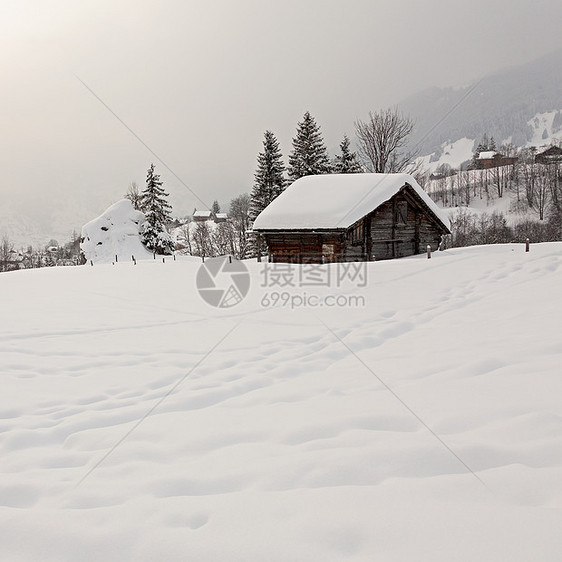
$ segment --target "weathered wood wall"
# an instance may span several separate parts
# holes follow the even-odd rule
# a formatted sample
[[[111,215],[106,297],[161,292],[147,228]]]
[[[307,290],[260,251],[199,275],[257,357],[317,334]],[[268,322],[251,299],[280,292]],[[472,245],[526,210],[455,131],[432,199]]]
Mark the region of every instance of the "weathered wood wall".
[[[272,262],[309,263],[319,263],[335,261],[341,261],[344,233],[336,232],[289,232],[269,232],[264,234],[268,248],[269,257]]]

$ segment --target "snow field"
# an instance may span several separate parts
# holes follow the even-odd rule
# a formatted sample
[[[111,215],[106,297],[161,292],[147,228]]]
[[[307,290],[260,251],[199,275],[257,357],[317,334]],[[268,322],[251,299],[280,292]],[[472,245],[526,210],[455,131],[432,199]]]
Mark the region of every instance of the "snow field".
[[[195,292],[196,260],[186,259],[23,271],[0,275],[3,312],[0,328],[0,362],[3,382],[0,403],[0,536],[5,560],[440,560],[559,560],[562,549],[562,444],[560,298],[562,243],[533,245],[527,255],[520,244],[465,248],[368,265],[368,286],[343,288],[344,293],[365,296],[366,306],[355,308],[261,308],[260,263],[248,262],[253,282],[250,294],[241,305],[225,310],[209,308]],[[477,475],[483,485],[403,404],[423,420]],[[322,294],[339,292],[331,286],[306,290]]]

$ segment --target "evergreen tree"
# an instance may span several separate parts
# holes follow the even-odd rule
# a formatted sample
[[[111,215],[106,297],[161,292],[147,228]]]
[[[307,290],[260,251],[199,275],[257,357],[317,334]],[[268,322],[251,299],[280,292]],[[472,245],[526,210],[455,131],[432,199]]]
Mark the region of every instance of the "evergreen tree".
[[[488,138],[487,134],[484,134],[480,142],[477,146],[474,152],[472,160],[473,164],[478,160],[481,153],[486,151],[495,150],[495,141],[491,140],[494,142],[494,147],[493,149],[489,146],[491,144]]]
[[[308,111],[304,115],[303,121],[297,124],[297,132],[295,137],[292,142],[293,150],[289,157],[289,163],[288,172],[289,178],[293,181],[303,176],[325,174],[332,172],[329,159],[327,152],[321,133],[320,128]]]
[[[491,150],[489,145],[490,145],[487,134],[484,134],[481,140],[476,149],[475,154],[479,155],[480,153],[485,152]]]
[[[359,173],[364,172],[358,160],[356,153],[350,150],[350,141],[346,134],[344,137],[340,145],[341,154],[335,157],[332,169],[334,173],[346,174],[347,173]]]
[[[160,254],[171,254],[174,249],[174,244],[165,226],[170,220],[171,205],[167,201],[168,194],[163,190],[159,175],[154,173],[154,164],[151,165],[147,173],[146,186],[141,195],[140,202],[140,206],[145,214],[146,219],[142,227],[142,240],[147,248]]]
[[[285,168],[283,163],[278,141],[275,136],[271,131],[266,131],[263,143],[263,152],[260,152],[257,159],[257,168],[254,176],[255,180],[251,195],[250,206],[250,217],[253,221],[260,212],[276,198],[286,188],[286,180],[284,176]]]
[[[218,213],[220,213],[220,206],[217,200],[214,200],[212,204],[211,209],[212,213],[215,215]]]

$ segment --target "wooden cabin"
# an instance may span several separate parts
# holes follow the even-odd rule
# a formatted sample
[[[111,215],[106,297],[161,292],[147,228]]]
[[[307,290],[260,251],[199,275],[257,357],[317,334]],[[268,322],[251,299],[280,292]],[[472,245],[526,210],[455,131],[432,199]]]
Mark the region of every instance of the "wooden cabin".
[[[447,217],[422,189],[412,176],[405,174],[331,174],[303,177],[293,183],[256,218],[252,229],[267,246],[269,260],[273,262],[315,263],[351,261],[367,261],[397,258],[425,252],[428,245],[434,250],[438,248],[443,235],[450,234],[450,225]]]
[[[478,158],[473,160],[467,169],[474,170],[480,170],[491,169],[515,164],[519,158],[515,157],[509,157],[495,151],[487,151],[479,153]]]
[[[212,211],[208,210],[203,210],[199,211],[195,209],[193,213],[192,218],[194,222],[203,222],[211,220],[214,220],[215,216]]]
[[[562,162],[562,148],[557,146],[552,146],[542,152],[535,155],[535,163],[546,164],[558,164]]]

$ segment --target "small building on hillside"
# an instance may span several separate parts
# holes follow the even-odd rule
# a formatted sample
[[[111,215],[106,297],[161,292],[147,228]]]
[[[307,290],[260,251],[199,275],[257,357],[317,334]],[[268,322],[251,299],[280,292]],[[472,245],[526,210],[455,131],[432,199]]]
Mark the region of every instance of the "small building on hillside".
[[[215,214],[215,218],[214,219],[215,223],[217,223],[226,222],[228,219],[228,214],[226,213],[220,213],[220,212]]]
[[[194,222],[204,222],[210,220],[214,220],[214,215],[212,211],[208,210],[201,210],[199,211],[195,209],[192,216]]]
[[[482,151],[472,162],[467,169],[478,170],[491,169],[514,164],[519,159],[516,157],[509,157],[495,151]]]
[[[275,262],[314,263],[350,261],[366,261],[395,258],[417,254],[425,251],[429,244],[433,250],[438,248],[442,236],[451,232],[448,217],[423,190],[411,175],[404,174],[329,174],[303,177],[297,180],[259,214],[252,228],[267,245],[269,260]]]
[[[535,163],[546,164],[556,164],[562,162],[562,148],[557,146],[551,146],[551,147],[542,152],[535,155]]]

